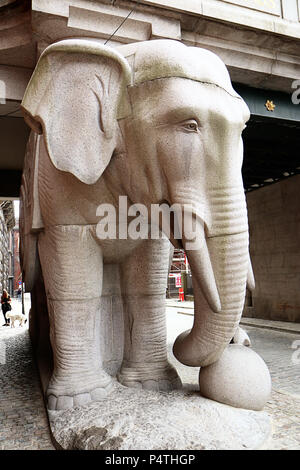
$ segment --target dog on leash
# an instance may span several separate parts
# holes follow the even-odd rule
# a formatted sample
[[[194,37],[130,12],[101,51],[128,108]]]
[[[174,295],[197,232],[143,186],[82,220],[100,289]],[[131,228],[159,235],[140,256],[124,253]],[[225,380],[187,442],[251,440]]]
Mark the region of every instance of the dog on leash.
[[[19,322],[19,326],[23,326],[27,321],[26,316],[20,313],[15,313],[12,311],[8,311],[6,314],[6,318],[9,319],[10,319],[11,328],[14,328],[15,326],[15,321],[18,320]]]

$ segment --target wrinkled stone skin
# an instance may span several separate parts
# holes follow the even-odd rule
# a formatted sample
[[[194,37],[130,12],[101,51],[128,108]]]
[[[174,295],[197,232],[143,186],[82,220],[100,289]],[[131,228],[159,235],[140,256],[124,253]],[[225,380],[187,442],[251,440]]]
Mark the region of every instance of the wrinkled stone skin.
[[[233,89],[225,66],[217,56],[206,50],[186,46],[175,41],[161,40],[125,45],[116,51],[91,40],[76,39],[61,41],[48,47],[42,55],[21,103],[25,119],[33,130],[28,146],[22,189],[22,256],[27,290],[33,290],[38,277],[42,275],[45,285],[54,367],[47,389],[48,409],[63,410],[106,398],[111,393],[112,379],[103,366],[103,342],[124,351],[117,379],[128,387],[167,391],[181,386],[177,373],[167,360],[164,304],[171,245],[184,247],[192,270],[195,295],[195,319],[193,329],[179,336],[174,345],[174,354],[179,361],[190,366],[207,366],[217,361],[237,330],[244,302],[246,282],[254,288],[248,251],[248,222],[241,172],[243,149],[241,134],[249,115],[248,107]],[[186,232],[178,242],[172,233],[159,239],[135,240],[130,239],[102,240],[97,235],[97,206],[110,203],[118,210],[119,196],[125,196],[130,204],[144,203],[150,215],[151,204],[189,204],[199,233],[198,246],[190,244]],[[109,340],[103,324],[104,297],[122,295],[124,326],[111,332],[113,340]],[[122,229],[122,220],[117,218],[117,228]],[[38,250],[41,273],[36,255]]]

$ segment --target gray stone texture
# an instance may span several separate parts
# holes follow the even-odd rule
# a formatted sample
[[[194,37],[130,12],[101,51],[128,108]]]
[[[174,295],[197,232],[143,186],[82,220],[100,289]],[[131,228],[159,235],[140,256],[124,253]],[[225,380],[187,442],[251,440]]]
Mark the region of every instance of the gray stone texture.
[[[165,301],[171,242],[176,245],[179,237],[186,251],[193,275],[196,320],[191,331],[181,332],[174,344],[173,353],[180,362],[188,366],[207,366],[217,361],[236,332],[243,308],[246,284],[251,289],[253,285],[249,255],[247,210],[241,173],[242,155],[241,134],[250,114],[246,102],[234,91],[226,66],[218,56],[205,49],[186,46],[178,41],[164,40],[135,42],[115,49],[106,46],[93,39],[60,40],[46,48],[39,60],[24,96],[21,107],[26,121],[33,131],[28,143],[21,189],[21,231],[24,279],[27,291],[35,291],[37,281],[43,277],[47,299],[53,360],[53,372],[47,387],[48,410],[64,410],[110,396],[110,373],[117,373],[118,382],[129,387],[166,391],[177,389],[181,384],[176,371],[167,361]],[[180,208],[175,218],[182,233],[175,235],[170,229],[170,223],[154,236],[153,205],[159,206],[163,200]],[[146,209],[146,237],[131,236],[128,209],[120,216],[121,197]],[[104,205],[120,215],[115,219],[114,234],[108,237],[101,211]],[[187,205],[196,222],[197,234],[183,221],[182,214]],[[122,296],[124,322],[122,327],[120,292]],[[42,313],[38,307],[33,309],[36,318]],[[125,237],[119,233],[126,226]]]
[[[21,328],[10,329],[5,327],[0,327],[0,339],[12,354],[7,371],[4,365],[0,365],[5,392],[5,396],[1,396],[0,429],[0,449],[36,450],[40,448],[47,450],[53,449],[41,393],[38,375],[33,362],[32,351],[26,330]],[[265,322],[261,320],[259,325],[264,327],[246,327],[255,348],[265,360],[270,368],[273,384],[273,390],[270,400],[266,403],[265,412],[272,418],[273,430],[272,441],[266,444],[266,449],[293,450],[300,450],[299,424],[300,418],[300,367],[291,362],[291,355],[294,351],[290,347],[292,343],[299,335],[269,329],[270,323],[273,328],[278,324],[274,322]],[[177,314],[177,308],[168,308],[167,312],[169,345],[169,359],[177,368],[179,364],[171,353],[171,344],[178,332],[185,328],[189,328],[192,320],[191,316]],[[197,383],[198,375],[198,368],[188,368],[183,366],[180,370],[180,376],[184,381]],[[93,435],[93,429],[86,432],[85,442],[88,435]],[[101,436],[99,429],[93,441]],[[22,360],[16,360],[21,354]],[[13,402],[16,411],[11,408]],[[82,441],[81,433],[78,438]]]
[[[81,449],[98,450],[102,449],[137,450],[144,449],[148,450],[161,449],[176,450],[185,449],[189,450],[202,449],[253,449],[260,448],[271,435],[271,425],[268,416],[263,412],[257,412],[246,410],[240,410],[208,400],[200,396],[199,392],[194,390],[176,391],[166,393],[142,390],[136,390],[122,386],[116,382],[109,400],[99,401],[83,407],[76,407],[72,410],[60,411],[48,411],[53,435],[57,443],[65,449]]]
[[[225,350],[220,359],[215,363],[207,367],[200,368],[199,381],[201,394],[206,397],[228,405],[246,409],[257,410],[262,410],[270,396],[271,392],[271,379],[269,371],[265,363],[261,357],[251,349],[242,345],[236,344],[230,344]]]

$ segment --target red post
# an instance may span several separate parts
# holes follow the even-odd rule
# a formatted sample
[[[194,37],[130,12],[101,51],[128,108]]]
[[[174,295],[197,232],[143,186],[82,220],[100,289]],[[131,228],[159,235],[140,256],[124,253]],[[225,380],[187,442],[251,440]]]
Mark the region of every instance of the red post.
[[[179,290],[179,299],[180,301],[184,301],[185,300],[184,297],[184,291],[182,287],[180,287]]]

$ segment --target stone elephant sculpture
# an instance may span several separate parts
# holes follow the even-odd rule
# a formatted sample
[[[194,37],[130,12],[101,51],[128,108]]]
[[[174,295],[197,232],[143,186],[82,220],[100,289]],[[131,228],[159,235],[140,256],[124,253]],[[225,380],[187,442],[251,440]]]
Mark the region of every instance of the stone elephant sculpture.
[[[100,44],[97,40],[69,39],[50,45],[41,56],[26,91],[22,104],[24,118],[33,131],[29,141],[21,193],[23,217],[22,232],[22,261],[27,290],[32,290],[36,282],[39,258],[44,280],[49,316],[54,365],[47,392],[49,410],[64,409],[104,398],[111,392],[111,377],[103,370],[99,355],[99,313],[105,265],[117,264],[124,303],[124,357],[117,378],[124,386],[168,390],[181,385],[177,372],[167,361],[165,303],[170,244],[185,248],[192,271],[195,297],[195,316],[192,330],[179,335],[174,345],[174,357],[188,366],[207,366],[216,362],[237,331],[243,307],[247,280],[253,284],[248,251],[248,223],[241,171],[243,153],[242,132],[249,117],[249,109],[232,87],[229,75],[222,61],[211,52],[169,40],[157,40],[131,44],[112,49]],[[101,203],[119,210],[120,196],[127,196],[129,204],[143,204],[149,212],[152,204],[187,205],[192,208],[192,218],[198,230],[198,248],[189,245],[189,236],[183,234],[178,240],[171,229],[169,237],[130,239],[119,235],[114,239],[99,238],[96,233],[99,220],[97,209]],[[130,215],[124,220],[116,219],[118,229],[131,220]]]

